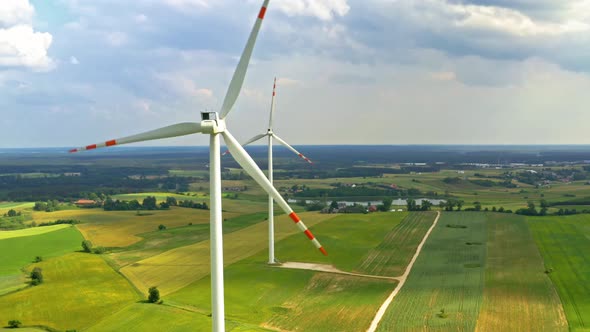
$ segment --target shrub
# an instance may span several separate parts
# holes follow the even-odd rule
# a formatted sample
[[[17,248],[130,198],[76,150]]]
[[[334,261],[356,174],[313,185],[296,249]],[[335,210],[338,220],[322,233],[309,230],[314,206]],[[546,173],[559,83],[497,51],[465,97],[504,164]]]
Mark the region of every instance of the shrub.
[[[21,321],[17,320],[12,320],[8,321],[8,326],[11,328],[19,328],[21,324],[22,325]]]
[[[154,287],[150,287],[148,291],[148,302],[153,303],[157,303],[159,300],[160,302],[160,296],[159,291],[155,285]]]
[[[104,254],[106,252],[106,248],[105,248],[101,246],[98,246],[94,248],[93,247],[92,252],[95,254]]]
[[[83,251],[88,253],[92,252],[92,248],[93,246],[91,242],[92,241],[87,240],[83,240],[85,241],[82,241],[82,245]]]
[[[161,223],[158,227],[158,230],[163,231],[161,230],[166,230],[166,226],[162,224]]]
[[[43,260],[42,256],[36,256],[33,262],[38,263],[38,262],[42,262]]]
[[[43,282],[43,278],[42,269],[38,267],[35,267],[31,273],[30,275],[31,279],[31,284],[35,286],[42,283]]]

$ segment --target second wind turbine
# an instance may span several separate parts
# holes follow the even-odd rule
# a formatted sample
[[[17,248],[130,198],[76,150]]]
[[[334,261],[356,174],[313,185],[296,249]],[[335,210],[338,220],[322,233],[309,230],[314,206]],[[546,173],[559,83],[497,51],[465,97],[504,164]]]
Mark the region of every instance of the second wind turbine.
[[[273,116],[275,108],[276,87],[277,81],[275,77],[274,82],[271,103],[269,124],[266,132],[255,136],[241,145],[245,146],[268,136],[268,179],[272,185],[273,182],[273,138],[288,149],[310,164],[313,164],[312,161],[298,151],[274,133],[273,129]],[[269,213],[268,218],[269,226],[268,230],[269,236],[269,253],[268,264],[273,264],[277,263],[274,250],[274,202],[273,197],[269,194],[268,201],[268,205]],[[309,234],[305,234],[313,241]],[[224,155],[230,153],[227,150]]]

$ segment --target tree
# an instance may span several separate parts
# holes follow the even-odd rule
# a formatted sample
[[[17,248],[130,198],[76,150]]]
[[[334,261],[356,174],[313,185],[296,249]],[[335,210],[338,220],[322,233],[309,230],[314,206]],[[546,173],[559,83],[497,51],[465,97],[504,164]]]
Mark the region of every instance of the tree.
[[[456,204],[457,208],[457,211],[460,211],[462,207],[464,202],[461,200],[457,200]]]
[[[421,210],[424,211],[429,211],[431,208],[433,204],[429,201],[427,200],[423,200],[421,206]]]
[[[19,215],[14,209],[10,209],[6,214],[7,217],[14,217],[18,215]]]
[[[477,202],[474,202],[474,207],[475,211],[481,211],[481,209],[482,207],[480,202],[479,201],[475,201]]]
[[[21,321],[17,320],[12,320],[8,321],[8,326],[11,328],[18,328],[22,325]]]
[[[160,299],[160,295],[159,291],[155,285],[154,287],[150,287],[148,291],[148,302],[153,303],[157,303]]]
[[[339,208],[338,202],[334,200],[335,201],[332,201],[329,208],[330,210],[330,212],[337,211]]]
[[[157,209],[157,201],[155,196],[148,196],[143,200],[142,205],[143,208],[149,210],[153,210]]]
[[[31,284],[33,285],[37,285],[42,283],[43,282],[43,278],[42,269],[39,267],[35,267],[31,273],[30,275],[31,279]]]
[[[161,230],[166,230],[166,226],[162,224],[161,223],[158,227],[158,230],[163,231]]]
[[[391,197],[386,197],[388,198],[383,199],[383,211],[388,211],[392,208],[391,207],[393,200]]]
[[[406,204],[407,202],[407,210],[410,211],[415,211],[416,209],[416,201],[414,199],[408,198]]]
[[[177,201],[175,197],[167,197],[166,199],[166,203],[170,206],[175,206],[177,205]]]
[[[85,241],[82,241],[82,245],[83,251],[88,253],[92,252],[92,248],[93,246],[91,242],[92,241],[87,240],[83,240]]]

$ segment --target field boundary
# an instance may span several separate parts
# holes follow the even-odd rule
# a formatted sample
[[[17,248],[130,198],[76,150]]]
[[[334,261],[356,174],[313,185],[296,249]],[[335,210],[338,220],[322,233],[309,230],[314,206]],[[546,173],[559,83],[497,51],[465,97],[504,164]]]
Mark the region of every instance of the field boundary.
[[[387,309],[396,295],[397,295],[405,283],[410,272],[421,251],[423,246],[437,223],[441,214],[440,211],[437,211],[437,215],[432,225],[428,230],[420,244],[419,244],[415,253],[407,267],[403,275],[399,277],[399,283],[381,306],[377,312],[370,326],[367,330],[367,332],[375,332],[377,328]]]

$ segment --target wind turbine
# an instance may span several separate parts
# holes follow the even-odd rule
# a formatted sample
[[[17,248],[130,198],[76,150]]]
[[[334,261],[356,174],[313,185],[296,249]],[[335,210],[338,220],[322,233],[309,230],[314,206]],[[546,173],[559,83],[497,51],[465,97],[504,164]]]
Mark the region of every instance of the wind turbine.
[[[306,157],[275,134],[272,128],[273,126],[273,116],[275,108],[276,86],[276,77],[274,80],[270,112],[269,125],[266,133],[260,134],[253,137],[244,143],[242,146],[245,146],[268,136],[268,178],[271,184],[273,183],[273,138],[304,160],[311,164],[313,164],[311,160]],[[268,234],[269,232],[269,259],[268,264],[276,264],[274,252],[274,208],[273,197],[269,195],[268,205],[269,213],[268,219],[269,225]],[[223,155],[230,153],[227,150]]]
[[[233,157],[250,176],[270,195],[275,199],[280,207],[286,212],[299,228],[323,254],[327,255],[326,251],[261,171],[252,159],[227,129],[225,119],[234,105],[241,90],[256,39],[268,6],[269,0],[264,0],[255,23],[231,81],[221,108],[219,114],[215,112],[201,112],[201,121],[180,123],[135,135],[70,150],[71,153],[99,148],[125,144],[200,133],[210,135],[210,224],[211,270],[212,314],[212,331],[225,331],[224,310],[223,262],[221,178],[220,161],[220,136],[223,136],[225,142]]]

